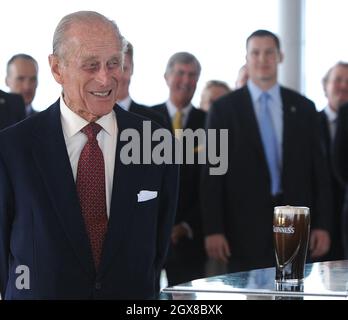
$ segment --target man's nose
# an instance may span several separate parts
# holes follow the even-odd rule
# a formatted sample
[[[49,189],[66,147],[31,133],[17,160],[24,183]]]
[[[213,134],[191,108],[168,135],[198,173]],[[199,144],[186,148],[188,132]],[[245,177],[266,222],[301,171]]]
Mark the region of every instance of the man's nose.
[[[193,76],[187,73],[186,73],[185,74],[184,73],[182,77],[182,81],[184,84],[188,84],[192,82],[190,81],[193,81]]]
[[[108,82],[110,77],[110,73],[108,69],[105,67],[101,67],[98,72],[96,76],[96,81],[103,85],[106,85]]]
[[[23,86],[24,90],[29,91],[27,90],[31,90],[34,86],[30,80],[31,79],[28,79],[23,81]]]
[[[265,62],[267,59],[267,55],[263,53],[262,52],[259,56],[259,61],[261,62]]]

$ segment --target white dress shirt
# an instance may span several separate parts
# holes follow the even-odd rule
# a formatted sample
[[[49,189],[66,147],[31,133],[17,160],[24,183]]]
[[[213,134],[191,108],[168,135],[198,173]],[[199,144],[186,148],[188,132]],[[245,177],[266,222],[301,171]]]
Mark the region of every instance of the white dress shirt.
[[[278,155],[279,160],[282,165],[282,160],[283,152],[282,154],[283,146],[283,106],[281,97],[280,88],[279,84],[276,84],[266,92],[270,95],[270,99],[268,102],[270,106],[270,110],[273,124],[276,136]],[[260,104],[260,97],[262,94],[264,92],[249,79],[247,83],[248,88],[252,99],[254,111],[256,115],[257,121],[259,124]]]
[[[99,146],[101,149],[104,157],[105,171],[106,203],[107,209],[107,215],[109,218],[114,172],[117,137],[118,131],[117,126],[116,115],[114,111],[111,111],[110,113],[102,117],[96,121],[103,129],[98,133],[97,138]],[[61,120],[64,137],[70,162],[75,182],[76,182],[77,170],[80,154],[87,141],[87,136],[80,131],[84,127],[89,123],[89,122],[82,118],[67,107],[62,97],[61,96],[60,101]]]
[[[132,102],[132,100],[130,96],[127,96],[125,99],[117,101],[117,104],[124,109],[124,110],[129,111],[130,106]]]

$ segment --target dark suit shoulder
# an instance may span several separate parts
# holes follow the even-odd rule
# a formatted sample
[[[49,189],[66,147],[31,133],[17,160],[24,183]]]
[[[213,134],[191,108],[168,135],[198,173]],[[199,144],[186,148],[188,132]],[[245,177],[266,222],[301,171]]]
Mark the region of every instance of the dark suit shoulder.
[[[328,119],[327,115],[324,110],[321,111],[317,113],[317,114],[319,121],[320,126],[322,130],[325,128],[327,128],[328,124]]]
[[[347,134],[348,122],[348,103],[344,104],[339,108],[337,119],[337,126],[336,137],[339,136],[340,143],[341,143],[341,139],[342,137],[346,138]],[[342,146],[346,144],[346,142],[344,142]]]
[[[11,93],[7,93],[0,90],[0,129],[2,129],[12,125],[26,118],[25,107],[23,98],[19,95]]]
[[[166,108],[166,103],[163,103],[159,104],[151,106],[152,109],[157,109],[155,110]]]
[[[6,100],[7,104],[11,106],[12,108],[23,109],[24,109],[24,101],[22,97],[20,95],[12,93],[8,93],[2,92],[2,97]]]
[[[23,99],[20,95],[13,93],[8,93],[1,90],[0,91],[0,98],[1,98],[5,100],[7,100],[7,102],[19,101],[23,101]],[[24,102],[23,103],[24,105]]]
[[[206,117],[206,115],[207,113],[203,111],[202,110],[195,107],[192,107],[191,111],[192,115],[193,115],[198,118],[201,119],[205,119]]]
[[[168,114],[167,109],[166,103],[162,103],[162,104],[155,105],[150,107],[152,110],[158,113],[160,113],[164,115],[167,115]]]
[[[242,87],[221,97],[214,102],[211,108],[214,112],[215,113],[224,115],[233,113],[237,109],[241,108],[243,109],[245,105],[251,103],[249,91],[248,92],[247,87]]]
[[[291,89],[285,87],[281,87],[281,94],[283,101],[283,102],[287,103],[287,102],[295,104],[299,107],[309,107],[315,110],[315,106],[314,102],[301,94]]]
[[[188,117],[188,120],[186,124],[186,128],[196,129],[205,127],[205,124],[207,113],[201,110],[194,107],[192,107]]]
[[[130,112],[126,111],[122,108],[117,105],[113,108],[116,113],[117,117],[117,123],[121,130],[130,128],[142,131],[143,129],[143,121],[151,121],[151,129],[154,130],[161,128],[161,125],[156,122],[152,118],[148,116],[148,113],[144,114],[145,113],[142,114],[134,112]]]
[[[322,118],[326,119],[327,117],[326,113],[325,113],[324,109],[320,111],[319,110],[318,115],[321,119]]]
[[[338,115],[341,117],[348,117],[348,103],[346,103],[342,105],[339,109]]]
[[[130,108],[150,108],[149,106],[142,104],[140,104],[136,102],[133,100],[132,100]]]
[[[50,109],[53,105],[42,112],[38,112],[30,117],[26,118],[22,118],[25,120],[15,124],[14,126],[8,127],[1,131],[1,138],[2,136],[11,135],[17,135],[22,133],[27,134],[29,129],[30,131],[33,129],[42,127],[46,122],[48,118],[47,118],[51,113],[51,109]]]
[[[157,112],[150,107],[143,105],[141,105],[133,101],[132,102],[129,109],[130,112],[143,116],[155,122],[161,126],[162,128],[165,124],[165,117],[161,114],[158,112]]]
[[[161,125],[165,128],[169,130],[172,130],[172,126],[171,121],[167,108],[166,103],[162,103],[162,104],[155,105],[150,107],[151,111],[152,110],[161,117]]]

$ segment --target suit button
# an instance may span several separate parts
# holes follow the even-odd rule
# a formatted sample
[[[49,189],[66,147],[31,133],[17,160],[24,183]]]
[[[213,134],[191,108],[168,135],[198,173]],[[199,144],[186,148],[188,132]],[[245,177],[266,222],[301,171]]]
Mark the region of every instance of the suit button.
[[[101,283],[100,282],[96,282],[95,284],[95,288],[96,290],[100,290],[101,288]]]

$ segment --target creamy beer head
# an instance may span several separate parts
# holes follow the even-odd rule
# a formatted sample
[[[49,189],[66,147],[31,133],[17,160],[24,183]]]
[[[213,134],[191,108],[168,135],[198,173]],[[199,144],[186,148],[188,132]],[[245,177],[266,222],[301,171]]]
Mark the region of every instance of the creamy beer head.
[[[280,281],[295,281],[303,279],[304,268],[308,244],[310,221],[309,207],[280,206],[274,208],[273,229],[273,234],[277,266],[276,279]]]
[[[278,206],[274,208],[274,214],[281,214],[279,213],[288,214],[303,214],[308,215],[310,211],[308,207],[302,207],[292,206],[286,205],[288,206]]]

